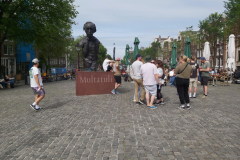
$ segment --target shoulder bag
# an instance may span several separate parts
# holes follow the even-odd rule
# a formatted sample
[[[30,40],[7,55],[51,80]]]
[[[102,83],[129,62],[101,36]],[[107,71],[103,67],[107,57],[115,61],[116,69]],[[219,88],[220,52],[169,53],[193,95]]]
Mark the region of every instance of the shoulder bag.
[[[186,68],[188,65],[188,63],[187,63],[184,69],[176,75],[174,80],[174,84],[176,87],[176,82],[178,78],[178,75],[182,73]]]

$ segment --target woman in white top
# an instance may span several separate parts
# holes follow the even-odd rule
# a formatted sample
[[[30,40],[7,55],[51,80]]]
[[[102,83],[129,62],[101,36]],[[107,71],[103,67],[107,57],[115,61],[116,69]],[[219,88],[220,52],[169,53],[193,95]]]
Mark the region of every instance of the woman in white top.
[[[157,60],[156,62],[156,66],[158,70],[158,74],[159,80],[161,83],[162,84],[157,84],[157,99],[155,103],[156,104],[165,104],[163,98],[161,91],[162,86],[164,83],[164,79],[162,79],[163,72],[164,68],[163,63],[161,60]]]

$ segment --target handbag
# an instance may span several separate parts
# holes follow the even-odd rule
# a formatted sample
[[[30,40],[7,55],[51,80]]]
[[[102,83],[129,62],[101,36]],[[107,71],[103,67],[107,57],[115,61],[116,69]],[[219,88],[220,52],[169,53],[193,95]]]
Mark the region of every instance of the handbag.
[[[188,65],[188,63],[187,63],[184,69],[176,75],[174,80],[174,84],[176,87],[176,83],[178,76],[178,74],[180,74],[185,70]]]
[[[165,78],[165,74],[163,73],[161,77],[163,80]]]

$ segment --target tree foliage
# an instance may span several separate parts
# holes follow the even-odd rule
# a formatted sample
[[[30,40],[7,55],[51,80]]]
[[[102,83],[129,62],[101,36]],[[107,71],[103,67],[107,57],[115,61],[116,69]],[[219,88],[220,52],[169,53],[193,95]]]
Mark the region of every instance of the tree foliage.
[[[113,60],[112,56],[108,54],[105,55],[111,57],[108,59]]]
[[[145,56],[150,55],[152,59],[156,60],[159,55],[159,53],[160,55],[162,51],[161,46],[162,45],[158,42],[153,42],[152,44],[151,42],[151,47],[147,48],[145,48],[145,49],[141,47],[140,51],[139,49],[139,55],[140,53],[143,57],[147,57]]]
[[[200,34],[201,38],[204,42],[208,41],[210,43],[211,47],[211,51],[213,52],[212,56],[214,60],[213,62],[213,66],[217,65],[216,64],[216,61],[215,61],[217,53],[217,46],[218,42],[222,41],[224,37],[223,26],[224,28],[224,23],[222,20],[222,14],[214,13],[212,14],[210,14],[206,19],[199,22]]]
[[[199,42],[198,32],[193,30],[193,26],[189,26],[191,27],[186,27],[186,30],[181,32],[180,35],[181,35],[181,39],[180,44],[176,44],[181,46],[180,47],[178,50],[181,50],[181,54],[185,54],[184,53],[186,38],[189,37],[191,41],[191,50],[192,52],[196,50],[197,45]]]
[[[107,49],[100,43],[99,49],[98,60],[98,65],[101,65],[106,58],[107,54]],[[110,54],[109,56],[111,57]]]
[[[235,36],[240,35],[240,0],[229,0],[226,2],[225,0],[224,5],[224,6],[226,10],[223,12],[226,14],[227,22],[226,20],[225,34],[227,37],[231,34],[234,34]],[[238,45],[240,48],[240,43],[237,43],[236,42],[236,47]],[[237,41],[238,40],[239,42],[239,39],[236,38],[235,40]]]
[[[60,1],[52,0],[2,0],[0,4],[0,47],[6,39],[12,39],[18,42],[27,43],[32,43],[35,41],[34,45],[40,48],[44,45],[50,41],[51,43],[59,38],[66,38],[65,35],[69,35],[71,29],[71,25],[75,23],[74,19],[78,13],[75,8],[73,4],[73,0],[58,0]],[[1,50],[0,52],[0,59],[1,57]],[[1,60],[0,65],[1,67]]]

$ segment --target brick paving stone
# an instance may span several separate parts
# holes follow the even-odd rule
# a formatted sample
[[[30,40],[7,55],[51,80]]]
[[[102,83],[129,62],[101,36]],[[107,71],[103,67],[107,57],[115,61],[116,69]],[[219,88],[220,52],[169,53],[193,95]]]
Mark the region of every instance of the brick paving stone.
[[[18,85],[14,89],[0,90],[0,115],[1,119],[0,124],[0,160],[11,159],[25,160],[32,159],[107,159],[113,160],[120,159],[124,160],[127,159],[137,160],[142,159],[240,159],[240,84],[235,84],[228,86],[219,86],[215,87],[209,86],[209,93],[207,99],[201,99],[202,87],[198,85],[198,91],[197,98],[191,100],[191,109],[182,111],[178,110],[179,100],[176,94],[176,88],[167,86],[163,87],[162,91],[166,104],[157,106],[158,108],[154,110],[147,109],[146,105],[135,105],[132,100],[134,89],[134,84],[125,81],[119,89],[120,95],[96,95],[75,97],[75,81],[70,80],[48,83],[44,83],[44,87],[47,95],[39,105],[45,109],[37,113],[31,109],[29,104],[33,102],[34,95],[28,85]]]

